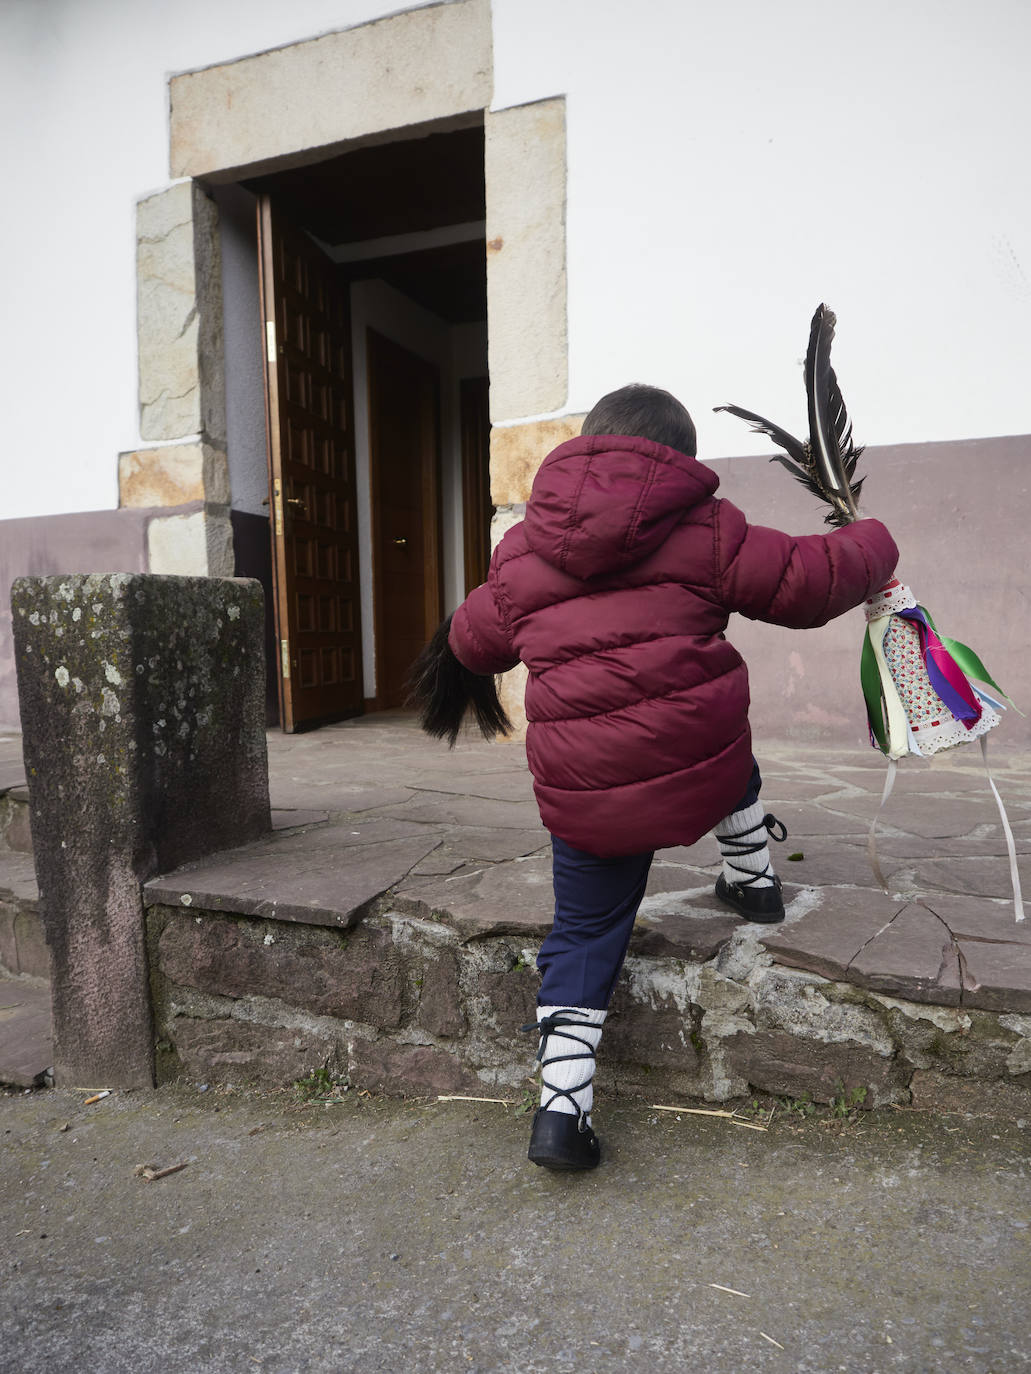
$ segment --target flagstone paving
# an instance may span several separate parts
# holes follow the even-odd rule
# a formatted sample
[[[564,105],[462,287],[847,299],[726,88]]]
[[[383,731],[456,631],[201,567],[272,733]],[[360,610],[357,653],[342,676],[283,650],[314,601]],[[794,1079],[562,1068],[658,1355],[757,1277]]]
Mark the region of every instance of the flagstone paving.
[[[276,831],[256,844],[211,857],[147,884],[148,902],[347,927],[357,923],[383,893],[416,903],[455,927],[465,941],[503,932],[542,938],[551,918],[549,842],[538,818],[521,745],[464,739],[453,752],[421,735],[410,716],[376,715],[298,736],[269,735],[270,786]],[[773,849],[789,909],[785,925],[761,933],[766,947],[778,963],[916,1002],[1031,1014],[1031,923],[1015,922],[1000,818],[976,751],[905,762],[878,826],[878,849],[890,892],[878,888],[866,854],[867,831],[878,806],[884,779],[884,761],[873,751],[758,743],[766,803],[788,827],[789,839]],[[726,942],[741,924],[711,896],[719,865],[715,841],[710,839],[657,854],[631,951],[706,960]],[[1024,880],[1031,890],[1031,758],[1003,756],[994,769],[1010,815]],[[10,945],[11,912],[31,908],[35,896],[24,853],[10,852],[0,838],[0,960]],[[11,827],[24,823],[17,736],[0,737],[0,800]]]

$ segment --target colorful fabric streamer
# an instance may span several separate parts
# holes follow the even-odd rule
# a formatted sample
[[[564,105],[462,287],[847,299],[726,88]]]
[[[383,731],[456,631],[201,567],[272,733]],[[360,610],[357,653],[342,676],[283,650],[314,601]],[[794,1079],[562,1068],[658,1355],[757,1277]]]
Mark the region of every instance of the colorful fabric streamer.
[[[1005,695],[988,673],[977,654],[967,646],[939,635],[930,615],[916,601],[908,587],[894,579],[866,602],[867,623],[860,668],[872,744],[893,760],[909,755],[928,756],[981,736],[998,724],[1003,703],[975,685],[976,681],[993,688],[1000,698]]]
[[[860,677],[866,703],[871,743],[889,758],[889,771],[880,805],[869,830],[868,851],[874,874],[885,891],[889,890],[876,854],[876,825],[894,784],[897,761],[909,755],[928,756],[979,738],[987,777],[999,811],[1008,852],[1016,921],[1025,919],[1013,836],[1006,811],[988,765],[986,733],[1000,722],[1002,689],[994,682],[978,655],[965,644],[939,635],[930,614],[917,603],[909,589],[895,578],[866,603],[867,626],[862,650]],[[991,687],[999,696],[992,697],[985,687]]]

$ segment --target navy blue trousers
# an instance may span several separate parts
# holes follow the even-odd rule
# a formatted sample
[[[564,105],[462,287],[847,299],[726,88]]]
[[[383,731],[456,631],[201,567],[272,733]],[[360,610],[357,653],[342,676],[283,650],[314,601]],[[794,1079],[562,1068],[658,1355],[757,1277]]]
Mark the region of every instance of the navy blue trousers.
[[[552,835],[555,908],[553,928],[542,944],[536,965],[543,975],[537,1005],[606,1009],[625,958],[637,911],[645,892],[653,851],[615,858],[604,858],[576,849]],[[762,779],[756,763],[746,793],[733,811],[745,810],[758,799]]]

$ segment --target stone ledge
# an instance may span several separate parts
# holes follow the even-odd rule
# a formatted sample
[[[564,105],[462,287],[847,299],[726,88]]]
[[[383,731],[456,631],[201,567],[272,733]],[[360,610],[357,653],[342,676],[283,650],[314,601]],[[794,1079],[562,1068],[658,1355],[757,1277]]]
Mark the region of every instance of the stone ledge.
[[[23,979],[12,980],[0,979],[0,1082],[24,1088],[41,1086],[53,1063],[52,1027],[49,988],[34,985]]]
[[[1012,905],[952,895],[899,902],[872,891],[820,888],[821,907],[762,939],[777,962],[876,991],[937,1005],[1021,1013],[1031,1012],[1031,928],[1014,920]]]
[[[538,980],[532,965],[544,924],[543,906],[492,920],[489,932],[460,909],[439,920],[433,906],[412,895],[399,901],[387,895],[349,931],[223,912],[152,905],[148,917],[162,1077],[186,1073],[206,1080],[282,1084],[324,1065],[360,1086],[402,1093],[464,1091],[513,1096],[528,1086],[534,1047],[517,1029],[533,1018]],[[1031,1105],[1031,1017],[927,1005],[777,964],[756,931],[707,906],[702,892],[657,894],[635,939],[612,1009],[598,1071],[599,1089],[649,1095],[666,1092],[722,1101],[756,1090],[828,1102],[845,1093],[866,1106],[910,1101],[910,1086],[919,1072],[963,1085],[973,1081]],[[915,1080],[926,1100],[929,1078]]]
[[[6,791],[0,790],[0,852],[7,850],[29,854],[33,851],[28,790],[24,787],[13,787]]]
[[[440,843],[439,833],[427,833],[426,827],[395,820],[377,820],[362,824],[324,825],[314,831],[280,832],[267,840],[219,854],[148,882],[144,889],[144,903],[230,913],[346,929],[358,921],[373,901],[400,882],[408,872]]]

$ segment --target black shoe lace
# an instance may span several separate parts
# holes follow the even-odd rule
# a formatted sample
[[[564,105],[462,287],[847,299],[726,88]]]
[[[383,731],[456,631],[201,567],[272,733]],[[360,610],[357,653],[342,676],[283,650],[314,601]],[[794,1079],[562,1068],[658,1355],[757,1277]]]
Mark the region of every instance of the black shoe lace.
[[[554,1096],[568,1099],[577,1116],[580,1132],[589,1132],[591,1128],[584,1112],[574,1095],[588,1087],[594,1080],[595,1047],[591,1042],[571,1033],[569,1028],[584,1028],[593,1025],[574,1008],[562,1008],[548,1016],[519,1027],[522,1032],[539,1031],[540,1039],[536,1059],[541,1065],[541,1085]],[[548,1081],[545,1075],[545,1056],[550,1036],[557,1033],[564,1039],[583,1046],[583,1050],[561,1055],[548,1055],[547,1064],[566,1062],[584,1059],[590,1061],[592,1068],[587,1078],[572,1088],[564,1089]]]
[[[768,812],[758,824],[739,836],[719,836],[719,843],[722,856],[735,873],[745,875],[734,882],[737,887],[746,888],[767,877],[775,881],[777,876],[772,870],[768,861],[762,871],[757,873],[733,863],[734,858],[756,853],[767,847],[769,838],[782,843],[787,837],[786,828],[780,820]],[[749,838],[762,831],[767,833],[754,841]]]

